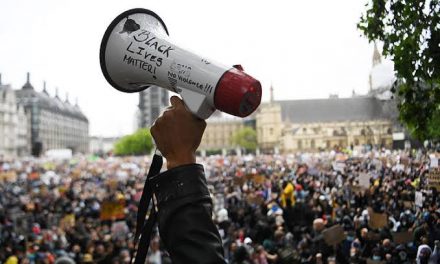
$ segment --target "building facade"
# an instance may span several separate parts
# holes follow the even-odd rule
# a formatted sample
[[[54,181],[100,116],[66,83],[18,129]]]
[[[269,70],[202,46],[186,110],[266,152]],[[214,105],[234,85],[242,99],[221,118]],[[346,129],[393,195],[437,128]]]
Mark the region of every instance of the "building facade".
[[[30,76],[28,72],[27,81],[21,89],[16,91],[18,104],[24,107],[29,118],[31,144],[31,151],[33,155],[39,155],[43,152],[52,149],[62,149],[67,148],[75,152],[87,153],[89,150],[89,123],[87,118],[82,112],[77,103],[75,104],[70,103],[68,96],[64,101],[60,98],[57,91],[54,97],[50,96],[46,89],[45,84],[42,92],[37,92],[30,82]]]
[[[113,151],[115,143],[121,138],[117,137],[103,137],[91,136],[89,142],[89,148],[90,148],[89,152],[95,154],[101,155],[106,154]]]
[[[28,124],[28,118],[23,107],[23,106],[17,104],[17,99],[13,90],[10,85],[3,85],[1,79],[1,73],[0,75],[0,156],[5,157],[11,157],[29,155],[30,151],[29,145],[30,141],[30,130]]]
[[[307,151],[317,151],[321,149],[329,149],[337,147],[344,148],[361,145],[382,146],[391,148],[393,144],[393,133],[402,129],[398,121],[398,113],[396,103],[390,90],[394,78],[392,65],[383,63],[379,52],[375,44],[372,59],[372,68],[369,78],[370,89],[367,95],[358,95],[353,91],[352,98],[340,98],[336,95],[330,95],[330,98],[324,99],[273,101],[273,91],[271,87],[271,101],[261,106],[256,120],[257,126],[258,142],[262,150],[271,151],[279,149],[284,152]]]
[[[169,104],[169,94],[168,90],[161,88],[157,86],[150,86],[149,88],[139,93],[139,103],[138,108],[139,106],[138,123],[138,128],[142,128],[144,127],[149,128],[159,116],[164,108],[166,108]]]
[[[245,126],[245,122],[240,118],[219,116],[215,116],[208,119],[206,128],[204,133],[202,139],[199,149],[202,150],[221,150],[224,152],[238,147],[233,145],[232,139],[235,133]]]

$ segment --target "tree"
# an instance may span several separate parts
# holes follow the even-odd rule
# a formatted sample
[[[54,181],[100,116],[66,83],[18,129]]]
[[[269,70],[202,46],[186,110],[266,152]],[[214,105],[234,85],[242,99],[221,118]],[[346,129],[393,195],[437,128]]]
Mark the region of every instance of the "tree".
[[[252,151],[256,150],[257,146],[257,137],[255,129],[254,129],[250,127],[244,127],[239,130],[233,135],[232,139],[232,143],[248,151]]]
[[[150,153],[153,147],[152,137],[149,130],[144,128],[138,130],[134,133],[123,137],[115,143],[114,148],[114,153],[117,155],[144,155]]]
[[[412,135],[421,140],[430,139],[438,139],[440,106],[440,0],[368,0],[366,12],[362,14],[358,27],[370,41],[383,41],[383,54],[393,60],[397,78],[392,90],[396,96],[401,121],[405,124]]]

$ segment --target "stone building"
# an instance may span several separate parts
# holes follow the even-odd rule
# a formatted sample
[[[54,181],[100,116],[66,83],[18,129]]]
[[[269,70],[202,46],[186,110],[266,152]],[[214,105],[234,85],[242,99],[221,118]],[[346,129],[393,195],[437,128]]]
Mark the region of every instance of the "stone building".
[[[232,140],[233,135],[239,130],[245,126],[245,122],[240,118],[230,116],[226,117],[217,115],[207,119],[207,126],[204,133],[199,149],[202,150],[216,150],[225,152],[227,150],[234,149],[236,146],[233,145]]]
[[[257,126],[258,144],[262,150],[289,152],[296,151],[316,151],[320,149],[330,149],[336,146],[343,148],[368,144],[374,146],[392,147],[393,120],[388,109],[388,102],[379,100],[373,97],[357,97],[355,98],[342,98],[299,100],[277,101],[262,105],[256,119]]]
[[[352,98],[340,98],[336,95],[332,95],[327,99],[290,100],[280,101],[273,101],[273,88],[271,87],[271,101],[261,105],[256,119],[258,140],[258,144],[263,151],[275,152],[279,150],[283,152],[308,151],[316,151],[320,149],[328,149],[336,147],[344,148],[354,146],[364,145],[392,147],[393,143],[393,135],[397,130],[401,132],[402,128],[398,121],[398,114],[396,104],[392,97],[390,90],[394,77],[392,64],[383,63],[379,52],[375,44],[372,60],[372,69],[369,76],[370,89],[367,95],[358,95],[353,91]]]
[[[37,92],[30,82],[30,76],[28,72],[27,81],[21,89],[16,91],[17,100],[19,105],[23,106],[28,114],[31,131],[30,135],[31,141],[31,151],[33,155],[40,155],[41,153],[50,149],[63,149],[68,148],[75,152],[87,153],[89,150],[89,140],[88,136],[89,130],[89,123],[87,118],[82,112],[77,103],[73,104],[69,101],[68,96],[64,101],[60,98],[57,91],[54,97],[50,96],[46,89],[45,84],[42,92]]]
[[[30,151],[29,145],[30,139],[30,130],[28,126],[28,120],[23,106],[18,105],[14,91],[10,85],[2,85],[1,74],[0,75],[0,156],[5,157],[11,157],[29,155]]]
[[[138,128],[144,127],[149,128],[159,116],[164,108],[166,108],[169,104],[169,94],[168,90],[161,88],[157,86],[150,86],[149,88],[139,93],[139,113],[137,117]]]

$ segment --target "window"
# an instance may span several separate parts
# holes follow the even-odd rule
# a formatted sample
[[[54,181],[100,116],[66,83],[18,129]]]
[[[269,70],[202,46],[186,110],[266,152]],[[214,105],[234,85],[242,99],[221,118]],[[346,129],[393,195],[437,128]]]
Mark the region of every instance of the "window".
[[[313,138],[311,141],[311,148],[314,149],[315,147],[315,141]]]
[[[303,150],[302,149],[303,145],[302,147],[303,143],[302,145],[302,140],[298,140],[298,144],[297,142],[298,148],[299,150]]]

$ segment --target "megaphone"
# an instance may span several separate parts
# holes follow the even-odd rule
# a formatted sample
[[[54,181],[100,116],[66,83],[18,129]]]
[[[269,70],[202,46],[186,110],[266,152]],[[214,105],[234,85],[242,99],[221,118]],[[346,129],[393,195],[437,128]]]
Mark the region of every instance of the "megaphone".
[[[115,18],[106,30],[101,43],[100,52],[100,62],[102,71],[107,81],[118,90],[129,93],[142,91],[152,85],[158,86],[180,94],[188,109],[198,117],[204,119],[208,118],[216,109],[238,117],[244,117],[249,115],[260,105],[262,93],[260,82],[244,72],[241,66],[227,67],[181,48],[170,41],[166,25],[158,15],[149,10],[138,8],[126,11]]]

